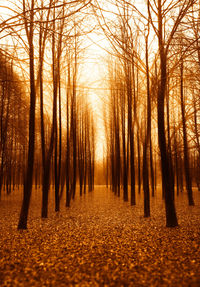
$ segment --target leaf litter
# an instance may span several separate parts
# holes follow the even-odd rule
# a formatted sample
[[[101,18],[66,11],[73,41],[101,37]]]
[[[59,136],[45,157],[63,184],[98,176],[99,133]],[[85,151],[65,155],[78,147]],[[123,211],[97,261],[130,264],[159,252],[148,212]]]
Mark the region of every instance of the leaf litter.
[[[15,191],[10,197],[3,197],[0,203],[0,226],[1,230],[0,237],[0,286],[195,286],[200,286],[200,192],[194,192],[196,206],[192,207],[188,206],[186,193],[181,194],[176,201],[177,212],[179,223],[179,228],[165,228],[165,215],[164,204],[158,191],[155,198],[151,198],[151,218],[143,218],[143,195],[137,195],[137,205],[133,206],[114,195],[110,190],[100,186],[96,186],[94,192],[75,198],[70,208],[65,208],[63,201],[61,205],[61,210],[58,214],[53,211],[53,198],[49,207],[49,218],[44,220],[40,219],[41,207],[41,195],[39,190],[33,192],[28,223],[28,230],[22,231],[17,231],[17,224],[21,202],[21,195],[19,191]]]

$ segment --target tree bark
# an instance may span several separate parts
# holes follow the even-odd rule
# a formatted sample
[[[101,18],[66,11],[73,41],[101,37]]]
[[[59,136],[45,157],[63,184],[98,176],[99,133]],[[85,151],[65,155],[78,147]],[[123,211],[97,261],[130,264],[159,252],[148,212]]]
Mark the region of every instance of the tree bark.
[[[167,67],[167,57],[164,46],[163,39],[163,32],[162,11],[161,0],[158,0],[158,36],[159,44],[160,66],[160,74],[161,72],[160,85],[158,90],[157,105],[157,109],[158,131],[158,138],[161,158],[162,180],[164,191],[166,215],[166,227],[174,227],[178,225],[173,197],[173,188],[170,176],[170,168],[169,157],[167,152],[166,141],[165,131],[164,110],[164,104],[166,87]]]
[[[30,67],[29,65],[30,83],[30,101],[29,124],[29,134],[28,157],[28,162],[27,167],[24,184],[23,199],[20,215],[18,226],[18,229],[27,229],[27,224],[28,214],[30,202],[32,188],[33,174],[34,156],[35,142],[35,116],[36,96],[35,87],[34,64],[34,53],[33,36],[34,26],[33,28],[34,12],[33,13],[34,5],[34,0],[32,0],[31,4],[30,19],[30,25],[29,32],[27,32],[27,36],[29,43],[29,59]],[[24,5],[24,12],[25,10],[25,3]]]

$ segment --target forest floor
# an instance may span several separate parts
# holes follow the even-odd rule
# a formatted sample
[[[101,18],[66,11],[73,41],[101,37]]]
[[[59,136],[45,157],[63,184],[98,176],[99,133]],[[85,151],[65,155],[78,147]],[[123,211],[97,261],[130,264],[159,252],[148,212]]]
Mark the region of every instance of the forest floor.
[[[107,188],[100,186],[95,186],[94,192],[76,198],[68,210],[62,202],[61,213],[54,213],[53,208],[53,200],[50,206],[48,219],[44,220],[40,219],[41,207],[41,191],[35,189],[33,192],[28,223],[28,230],[18,232],[17,227],[22,195],[20,191],[16,191],[8,197],[4,195],[0,202],[0,286],[40,286],[128,286],[200,286],[200,192],[194,190],[195,207],[188,207],[186,192],[181,193],[176,201],[179,228],[165,228],[165,213],[164,204],[159,193],[151,200],[151,218],[144,219],[143,214],[143,200],[142,195],[137,195],[137,205],[133,207],[128,203],[117,197]]]

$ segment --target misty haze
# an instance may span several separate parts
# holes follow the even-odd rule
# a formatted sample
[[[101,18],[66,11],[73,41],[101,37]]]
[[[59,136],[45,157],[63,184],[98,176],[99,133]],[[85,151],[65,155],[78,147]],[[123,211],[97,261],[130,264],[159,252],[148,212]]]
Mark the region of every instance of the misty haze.
[[[0,286],[182,286],[200,287],[200,2],[196,0],[129,0],[71,0],[0,0],[0,219]]]

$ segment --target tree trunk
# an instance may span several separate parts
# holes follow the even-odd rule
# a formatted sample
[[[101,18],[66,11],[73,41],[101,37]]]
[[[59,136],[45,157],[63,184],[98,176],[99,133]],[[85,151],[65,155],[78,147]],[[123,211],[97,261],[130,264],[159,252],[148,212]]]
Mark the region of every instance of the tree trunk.
[[[141,169],[140,164],[141,166],[140,161],[141,163],[140,154],[141,154],[140,149],[140,144],[139,135],[139,131],[137,131],[137,145],[138,161],[138,192],[140,195],[141,187]]]
[[[143,179],[144,199],[144,217],[149,217],[150,215],[150,205],[149,186],[149,168],[148,166],[149,164],[147,156],[148,155],[150,138],[151,134],[151,105],[150,92],[149,73],[148,54],[148,34],[145,38],[146,48],[146,67],[147,87],[147,114],[146,116],[147,128],[145,123],[145,138],[143,148]]]
[[[166,84],[166,60],[165,55],[161,54],[160,56],[161,64],[160,62],[161,68],[161,79],[160,86],[158,94],[157,108],[158,122],[158,133],[159,145],[161,157],[162,180],[163,184],[165,201],[166,215],[166,226],[169,227],[174,227],[178,225],[173,197],[173,184],[170,177],[170,172],[171,174],[170,167],[169,158],[167,152],[165,132],[164,115],[164,103]]]
[[[30,71],[29,69],[30,77],[30,102],[29,125],[29,134],[28,157],[28,163],[25,178],[24,184],[23,199],[20,215],[18,226],[18,229],[27,229],[27,224],[28,214],[30,202],[32,188],[33,174],[34,156],[35,140],[35,115],[36,95],[35,90],[34,67],[34,56],[33,33],[33,27],[34,11],[33,13],[34,5],[34,0],[32,0],[32,5],[30,13],[30,28],[29,35],[27,35],[29,42],[29,51]]]
[[[170,176],[171,173],[170,168],[169,155],[168,157],[166,142],[165,129],[164,104],[166,87],[167,67],[167,57],[163,41],[163,23],[162,16],[163,18],[162,11],[161,0],[158,0],[158,36],[159,44],[160,66],[160,70],[161,74],[160,85],[158,90],[157,107],[158,134],[158,138],[161,158],[162,182],[164,190],[165,203],[166,215],[166,227],[174,227],[178,225],[173,197],[173,189],[172,182]]]
[[[189,162],[188,147],[187,137],[186,124],[185,113],[185,109],[183,85],[183,61],[181,61],[180,72],[180,77],[181,84],[180,82],[181,104],[182,121],[183,127],[183,132],[184,150],[184,166],[185,174],[186,186],[187,190],[188,198],[189,205],[193,206],[194,204],[192,189],[192,184],[191,179]]]

